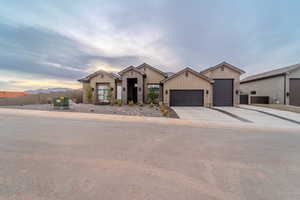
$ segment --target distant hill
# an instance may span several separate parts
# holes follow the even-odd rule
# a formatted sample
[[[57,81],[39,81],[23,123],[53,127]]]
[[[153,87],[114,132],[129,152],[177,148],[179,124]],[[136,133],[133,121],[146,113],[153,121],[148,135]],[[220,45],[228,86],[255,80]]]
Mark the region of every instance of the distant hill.
[[[58,92],[62,92],[72,90],[74,89],[66,88],[46,88],[48,89],[44,89],[28,90],[24,91],[28,94],[32,94],[45,93]]]

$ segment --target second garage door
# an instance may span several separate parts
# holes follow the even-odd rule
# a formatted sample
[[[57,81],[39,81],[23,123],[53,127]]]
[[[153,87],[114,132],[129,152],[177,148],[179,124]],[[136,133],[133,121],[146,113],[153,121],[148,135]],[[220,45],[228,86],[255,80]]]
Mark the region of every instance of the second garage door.
[[[300,106],[300,79],[290,79],[290,105],[299,106]]]
[[[214,79],[213,96],[213,105],[216,106],[233,106],[233,79]]]
[[[204,102],[204,91],[202,90],[170,90],[170,106],[203,106]]]

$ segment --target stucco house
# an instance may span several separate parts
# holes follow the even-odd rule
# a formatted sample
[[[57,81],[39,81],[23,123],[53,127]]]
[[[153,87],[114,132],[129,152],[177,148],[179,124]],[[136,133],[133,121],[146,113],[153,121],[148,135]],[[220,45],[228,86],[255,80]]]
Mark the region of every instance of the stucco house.
[[[79,80],[83,85],[83,102],[88,103],[101,104],[116,100],[120,100],[125,104],[132,100],[135,103],[149,103],[148,95],[150,91],[154,91],[158,95],[157,102],[161,102],[168,106],[233,106],[239,104],[239,96],[240,76],[244,71],[225,62],[224,62],[200,72],[198,72],[188,67],[176,73],[166,73],[148,64],[144,63],[136,67],[130,66],[117,73],[111,73],[101,70],[89,75],[84,78]]]
[[[281,68],[254,75],[244,78],[241,82],[241,103],[247,104],[249,103],[256,104],[254,103],[267,104],[282,104],[289,105],[300,106],[300,64],[290,66]]]

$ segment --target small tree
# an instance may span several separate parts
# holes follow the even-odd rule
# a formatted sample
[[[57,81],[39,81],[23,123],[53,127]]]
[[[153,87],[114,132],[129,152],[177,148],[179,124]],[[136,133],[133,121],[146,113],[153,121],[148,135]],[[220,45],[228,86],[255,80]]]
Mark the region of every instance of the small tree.
[[[152,88],[149,90],[148,96],[148,100],[149,98],[150,103],[154,103],[157,98],[158,98],[158,94],[154,92],[156,91]]]
[[[93,95],[93,91],[91,86],[87,86],[86,91],[86,96],[88,100],[88,103],[92,103]]]
[[[113,104],[113,94],[112,96],[113,92],[113,87],[112,89],[109,85],[108,90],[108,99],[110,104]]]

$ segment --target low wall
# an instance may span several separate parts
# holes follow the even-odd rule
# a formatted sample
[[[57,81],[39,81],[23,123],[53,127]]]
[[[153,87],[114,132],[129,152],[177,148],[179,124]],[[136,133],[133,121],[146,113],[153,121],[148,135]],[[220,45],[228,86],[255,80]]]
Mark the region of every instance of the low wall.
[[[56,97],[63,96],[68,97],[77,103],[82,103],[82,90],[69,90],[71,91],[60,92],[42,93],[36,94],[32,94],[25,96],[16,97],[12,98],[0,98],[0,106],[8,106],[21,105],[40,104],[47,104],[51,102],[52,98],[52,97]]]

